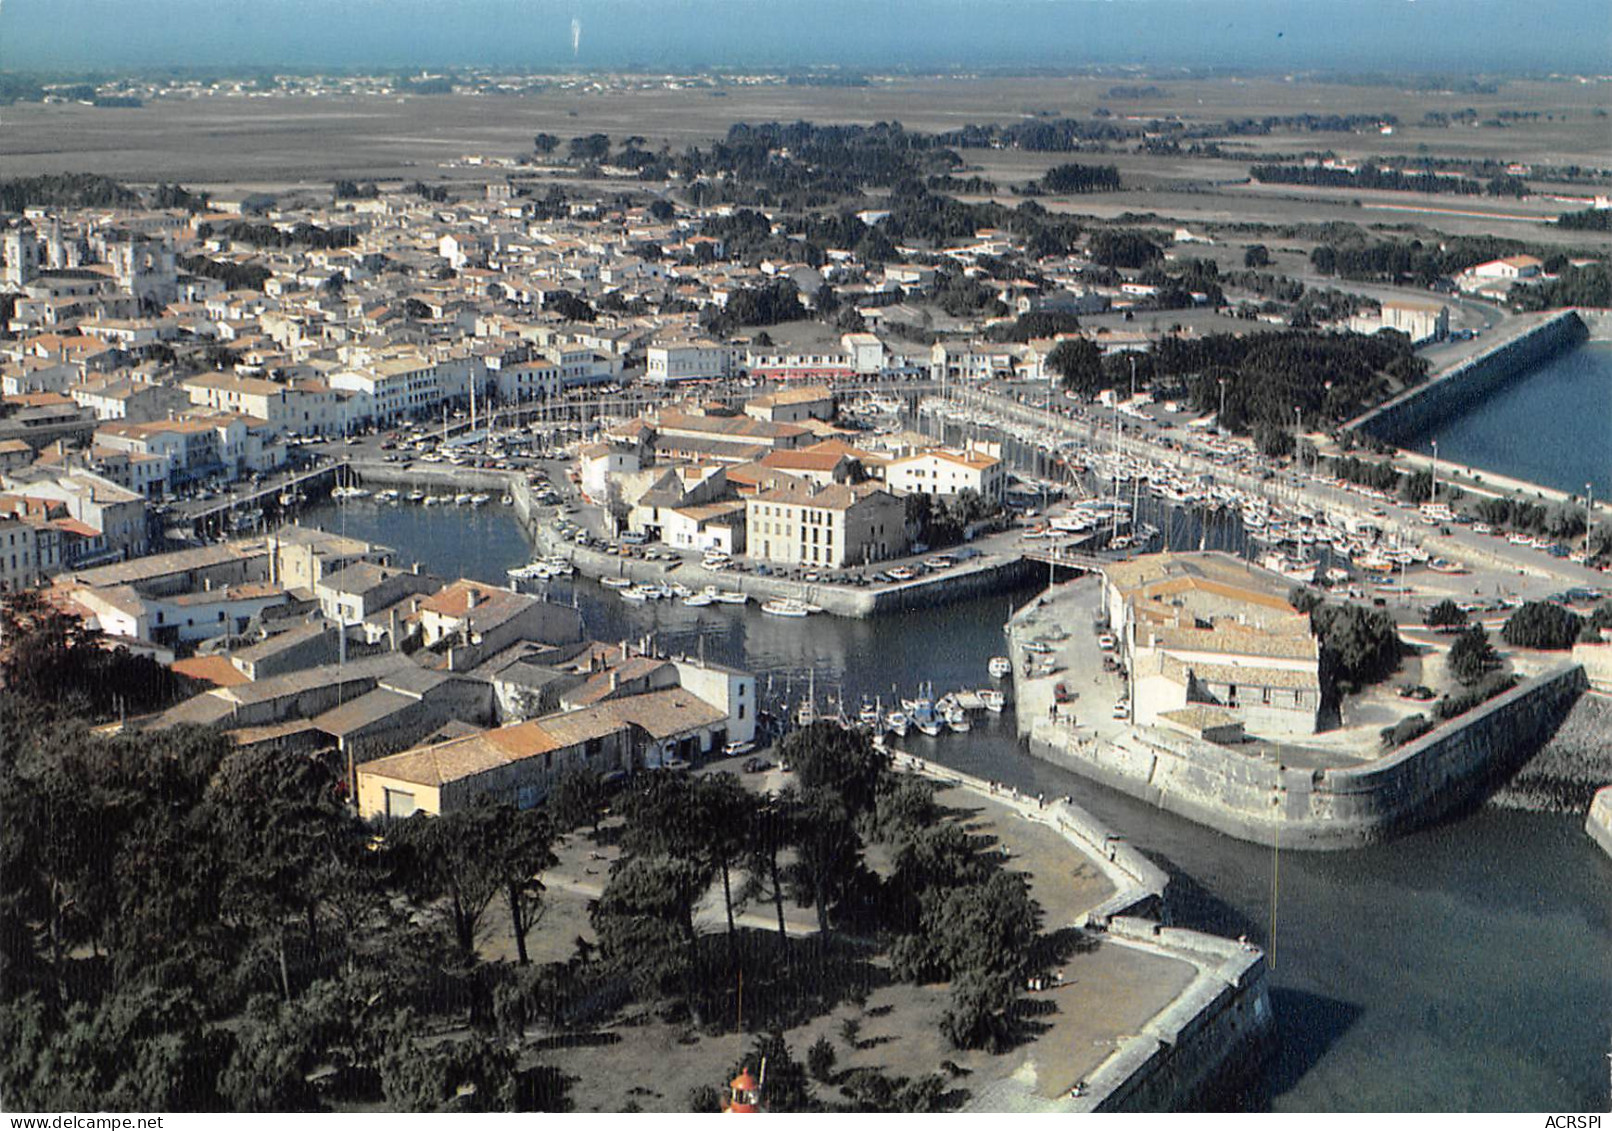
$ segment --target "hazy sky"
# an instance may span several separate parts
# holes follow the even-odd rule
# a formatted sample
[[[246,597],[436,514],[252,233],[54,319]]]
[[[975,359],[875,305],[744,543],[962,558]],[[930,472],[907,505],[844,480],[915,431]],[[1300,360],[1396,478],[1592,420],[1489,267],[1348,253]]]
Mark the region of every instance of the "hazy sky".
[[[477,64],[514,67],[772,67],[829,64],[868,69],[897,67],[1078,67],[1092,64],[1209,65],[1262,69],[1527,70],[1612,72],[1612,3],[1607,0],[0,0],[0,68],[106,68],[160,65],[417,66]],[[580,23],[580,44],[573,55],[572,20]]]

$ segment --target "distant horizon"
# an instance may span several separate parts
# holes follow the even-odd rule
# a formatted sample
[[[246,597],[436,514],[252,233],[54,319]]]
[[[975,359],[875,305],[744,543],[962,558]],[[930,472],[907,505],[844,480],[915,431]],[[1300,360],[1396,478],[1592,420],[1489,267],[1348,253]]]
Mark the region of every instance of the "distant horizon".
[[[985,5],[952,0],[256,0],[6,0],[0,10],[0,69],[12,72],[211,70],[385,71],[414,68],[605,72],[789,71],[831,66],[858,73],[1074,73],[1100,68],[1270,73],[1497,75],[1612,73],[1612,6],[1601,0],[999,0]]]

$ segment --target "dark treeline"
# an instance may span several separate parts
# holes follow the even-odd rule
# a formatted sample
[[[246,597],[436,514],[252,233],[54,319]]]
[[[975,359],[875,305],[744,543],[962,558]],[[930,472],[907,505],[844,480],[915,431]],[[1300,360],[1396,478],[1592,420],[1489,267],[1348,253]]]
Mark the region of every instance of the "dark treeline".
[[[970,124],[957,130],[943,132],[936,137],[942,145],[961,148],[981,148],[1002,147],[1037,152],[1076,152],[1122,142],[1141,136],[1143,130],[1139,125],[1117,123],[1107,119],[1056,118],[1028,120],[1004,124]]]
[[[1612,264],[1601,262],[1582,267],[1568,267],[1555,278],[1543,280],[1539,285],[1515,289],[1512,293],[1512,302],[1520,308],[1527,310],[1540,310],[1571,306],[1612,307]]]
[[[1402,334],[1363,335],[1292,330],[1238,337],[1220,334],[1194,339],[1166,337],[1156,346],[1151,362],[1155,376],[1184,383],[1197,412],[1219,411],[1222,379],[1225,383],[1225,414],[1221,425],[1241,434],[1276,429],[1291,431],[1295,424],[1295,407],[1308,427],[1332,425],[1351,418],[1399,387],[1418,383],[1426,377],[1427,361],[1417,357]]]
[[[239,264],[215,260],[205,256],[177,256],[177,266],[183,270],[198,276],[220,280],[231,290],[261,290],[273,273],[266,267],[248,264]]]
[[[906,131],[897,121],[869,126],[818,126],[804,122],[789,123],[734,124],[724,139],[705,149],[694,146],[675,158],[664,159],[668,168],[675,169],[690,187],[689,196],[698,204],[727,202],[806,209],[834,203],[868,186],[887,187],[906,180],[949,174],[962,164],[961,158],[928,135]],[[665,175],[646,166],[645,174]]]
[[[1316,166],[1263,164],[1250,167],[1250,176],[1261,182],[1326,187],[1432,193],[1437,194],[1505,196],[1521,198],[1529,194],[1528,186],[1519,178],[1503,174],[1493,177],[1486,182],[1462,176],[1363,164],[1354,170]]]
[[[256,247],[280,249],[294,247],[303,247],[315,249],[337,249],[355,246],[359,240],[355,229],[344,227],[327,229],[303,221],[287,229],[271,224],[256,224],[238,221],[224,224],[203,224],[198,233],[203,238],[218,237]]]
[[[1038,183],[1039,190],[1056,195],[1077,194],[1117,190],[1122,186],[1118,168],[1112,165],[1098,166],[1089,166],[1077,164],[1062,164],[1049,169]]]
[[[1592,208],[1564,214],[1556,220],[1557,226],[1571,230],[1590,231],[1612,231],[1612,209]]]
[[[1319,273],[1362,281],[1407,282],[1424,287],[1490,260],[1516,254],[1545,252],[1540,257],[1550,266],[1566,260],[1559,251],[1539,248],[1514,240],[1491,237],[1454,237],[1438,242],[1383,240],[1369,241],[1363,232],[1347,227],[1333,235],[1339,242],[1327,238],[1311,252],[1311,264]]]
[[[1257,164],[1248,170],[1250,176],[1267,184],[1300,185],[1318,185],[1327,189],[1384,189],[1393,192],[1416,192],[1447,193],[1464,197],[1528,197],[1528,186],[1525,180],[1503,174],[1483,182],[1467,177],[1408,169],[1396,169],[1364,163],[1359,169],[1331,169],[1305,164]]]
[[[1205,127],[1212,132],[1203,136],[1258,136],[1280,131],[1307,133],[1347,133],[1375,131],[1386,125],[1391,126],[1399,124],[1397,117],[1391,114],[1305,114],[1269,116],[1258,118],[1228,119],[1217,126]]]
[[[207,210],[209,203],[209,194],[202,192],[193,192],[178,184],[159,183],[153,193],[152,206],[158,209],[181,209],[193,213]]]
[[[20,212],[29,207],[79,208],[98,207],[139,207],[140,201],[138,194],[111,178],[95,174],[63,173],[11,179],[0,181],[0,212]]]

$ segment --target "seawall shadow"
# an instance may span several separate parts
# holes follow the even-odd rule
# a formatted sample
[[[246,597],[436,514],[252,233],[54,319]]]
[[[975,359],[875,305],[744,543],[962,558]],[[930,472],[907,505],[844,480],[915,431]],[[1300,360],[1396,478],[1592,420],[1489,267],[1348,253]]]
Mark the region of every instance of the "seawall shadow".
[[[1307,991],[1273,986],[1269,992],[1275,1024],[1270,1053],[1261,1070],[1244,1074],[1233,1085],[1207,1094],[1197,1109],[1208,1111],[1270,1111],[1274,1099],[1290,1091],[1357,1022],[1364,1010],[1354,1004]]]

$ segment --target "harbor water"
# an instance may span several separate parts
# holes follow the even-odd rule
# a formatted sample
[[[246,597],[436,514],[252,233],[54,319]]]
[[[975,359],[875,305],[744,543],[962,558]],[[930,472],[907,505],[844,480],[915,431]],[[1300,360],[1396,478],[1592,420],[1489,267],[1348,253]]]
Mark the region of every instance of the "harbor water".
[[[1534,370],[1494,391],[1458,416],[1444,422],[1407,446],[1429,454],[1435,440],[1440,458],[1582,496],[1586,484],[1592,484],[1597,498],[1612,498],[1612,342],[1596,341],[1559,353]]]
[[[921,757],[1034,793],[1072,796],[1176,877],[1171,892],[1177,922],[1231,937],[1246,936],[1270,951],[1277,1051],[1255,1083],[1226,1102],[1235,1108],[1291,1111],[1606,1110],[1609,1104],[1607,1053],[1612,1050],[1612,863],[1582,832],[1582,816],[1486,808],[1387,845],[1346,853],[1287,853],[1232,840],[1029,757],[1016,741],[1010,709],[963,734],[911,735],[898,744]],[[658,648],[752,669],[775,709],[794,707],[812,686],[819,710],[855,712],[863,697],[912,696],[921,681],[932,681],[936,692],[991,684],[985,662],[1003,650],[1002,624],[1013,607],[1035,597],[1034,586],[929,610],[862,620],[769,618],[752,605],[688,608],[665,602],[630,604],[587,580],[554,584],[551,598],[580,606],[595,639],[654,639]],[[509,510],[379,505],[365,501],[311,510],[303,520],[393,547],[402,563],[418,560],[430,573],[504,583],[505,571],[531,557],[526,538]]]

